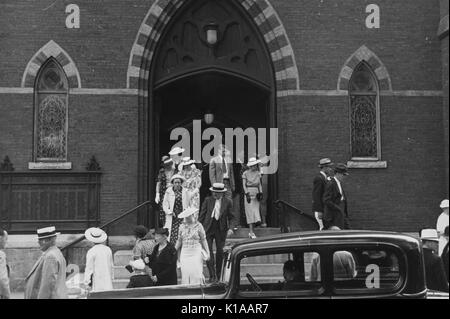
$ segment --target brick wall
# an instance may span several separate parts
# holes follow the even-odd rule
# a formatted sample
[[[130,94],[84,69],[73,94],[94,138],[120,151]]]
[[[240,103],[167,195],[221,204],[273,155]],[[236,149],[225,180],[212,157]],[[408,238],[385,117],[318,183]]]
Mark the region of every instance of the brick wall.
[[[294,0],[272,0],[273,4],[283,22],[293,47],[300,74],[300,89],[305,90],[335,90],[340,70],[349,56],[363,44],[375,53],[385,65],[391,78],[394,90],[442,90],[441,48],[436,33],[439,17],[439,0],[376,1],[381,8],[381,30],[365,29],[365,6],[373,1],[348,0],[344,1]],[[383,160],[388,161],[388,169],[376,170],[353,170],[347,184],[355,227],[414,231],[423,225],[432,225],[438,213],[438,203],[445,196],[444,161],[444,127],[441,97],[386,97],[381,98],[382,144]],[[141,22],[151,5],[151,1],[141,0],[75,1],[81,8],[81,28],[77,30],[66,29],[64,7],[73,1],[44,1],[5,0],[0,5],[0,87],[19,87],[27,63],[37,50],[50,40],[56,41],[73,59],[79,71],[83,88],[125,88],[129,54]],[[90,156],[95,155],[103,169],[101,212],[103,222],[134,206],[137,200],[137,150],[138,129],[137,96],[115,95],[71,95],[69,110],[69,159],[76,170],[83,170]],[[346,162],[349,158],[348,102],[346,97],[308,96],[289,96],[278,99],[278,112],[282,166],[279,175],[281,197],[310,212],[311,179],[316,170],[316,161],[323,156],[330,156],[336,161]],[[33,94],[0,94],[0,158],[9,155],[17,170],[24,170],[31,159],[33,104]]]

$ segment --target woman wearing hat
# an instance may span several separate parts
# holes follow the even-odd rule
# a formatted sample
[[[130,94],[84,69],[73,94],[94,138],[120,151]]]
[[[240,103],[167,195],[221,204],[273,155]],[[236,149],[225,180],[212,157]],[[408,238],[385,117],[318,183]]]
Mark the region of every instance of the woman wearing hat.
[[[158,174],[156,188],[156,192],[155,203],[159,205],[159,227],[163,226],[165,222],[165,214],[162,205],[162,200],[168,187],[170,187],[170,181],[172,177],[175,173],[175,169],[173,164],[173,160],[167,156],[162,157],[162,166]]]
[[[179,225],[181,224],[182,220],[178,218],[179,214],[189,207],[191,199],[190,195],[187,189],[183,188],[182,184],[186,180],[183,176],[178,174],[171,177],[171,186],[167,189],[165,194],[163,203],[163,207],[165,214],[165,223],[164,228],[167,228],[169,231],[169,240],[174,246],[177,241]]]
[[[174,246],[167,240],[170,234],[167,228],[157,229],[155,233],[155,239],[157,243],[151,255],[149,255],[146,259],[147,264],[151,270],[152,274],[150,278],[156,286],[175,285],[177,284],[177,252]]]
[[[260,202],[262,199],[263,193],[262,191],[261,172],[259,167],[260,161],[255,158],[251,158],[247,164],[248,169],[242,174],[244,192],[246,197],[244,202],[246,218],[250,228],[249,237],[254,239],[256,236],[254,232],[254,228],[255,224],[261,222],[260,209]]]
[[[188,284],[193,285],[206,283],[203,273],[203,255],[207,261],[209,259],[208,246],[206,239],[206,234],[202,224],[197,221],[196,217],[199,211],[197,208],[189,208],[179,215],[179,218],[184,218],[184,223],[180,226],[178,240],[175,247],[178,252],[178,257],[181,268],[182,284]]]
[[[181,164],[181,175],[185,178],[185,182],[183,183],[183,187],[189,191],[191,199],[189,206],[199,209],[200,207],[200,188],[202,184],[202,172],[198,169],[197,169],[195,165],[195,161],[186,156]]]
[[[93,227],[86,230],[85,233],[85,238],[95,245],[87,252],[86,258],[85,281],[86,287],[91,287],[92,291],[97,291],[112,290],[113,286],[112,282],[113,278],[113,261],[112,252],[110,248],[104,244],[107,238],[107,234],[102,229]]]

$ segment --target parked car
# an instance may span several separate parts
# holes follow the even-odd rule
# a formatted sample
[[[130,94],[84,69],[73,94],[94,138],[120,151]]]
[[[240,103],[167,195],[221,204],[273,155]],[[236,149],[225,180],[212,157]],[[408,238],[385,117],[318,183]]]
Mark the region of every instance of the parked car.
[[[429,291],[426,286],[422,247],[420,241],[413,237],[398,233],[366,231],[315,231],[283,234],[254,240],[246,240],[225,249],[220,282],[210,284],[193,286],[169,286],[118,290],[90,293],[87,298],[164,298],[203,299],[308,298],[325,299],[370,298],[449,298],[449,294]]]

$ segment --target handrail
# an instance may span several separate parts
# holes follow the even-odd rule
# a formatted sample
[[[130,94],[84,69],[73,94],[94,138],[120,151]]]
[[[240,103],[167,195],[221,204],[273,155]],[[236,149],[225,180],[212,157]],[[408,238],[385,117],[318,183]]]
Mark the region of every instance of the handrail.
[[[286,214],[280,214],[284,207],[288,207],[292,209],[293,211],[299,215],[317,223],[315,217],[305,213],[298,208],[291,204],[283,200],[277,200],[273,203],[279,212],[280,216],[279,218],[281,223],[281,232],[283,233],[287,233],[291,231],[291,225],[288,225],[288,221],[285,215]]]
[[[124,218],[133,213],[141,208],[150,204],[152,203],[150,201],[146,201],[135,207],[129,210],[117,217],[103,225],[98,228],[104,229],[107,228],[114,223]],[[60,249],[63,251],[76,244],[84,240],[85,236],[83,234],[82,236],[74,240]]]

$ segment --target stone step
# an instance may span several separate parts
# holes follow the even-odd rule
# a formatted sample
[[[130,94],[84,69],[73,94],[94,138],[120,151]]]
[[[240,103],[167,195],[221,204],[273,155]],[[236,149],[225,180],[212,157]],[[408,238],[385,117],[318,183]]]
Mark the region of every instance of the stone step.
[[[254,232],[257,237],[265,237],[280,234],[280,228],[264,228],[258,227],[254,229]],[[239,229],[235,230],[233,235],[228,238],[238,238],[245,239],[249,238],[249,228],[237,228]]]

